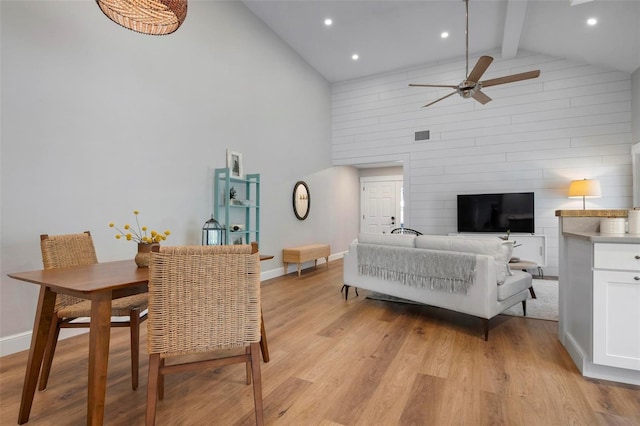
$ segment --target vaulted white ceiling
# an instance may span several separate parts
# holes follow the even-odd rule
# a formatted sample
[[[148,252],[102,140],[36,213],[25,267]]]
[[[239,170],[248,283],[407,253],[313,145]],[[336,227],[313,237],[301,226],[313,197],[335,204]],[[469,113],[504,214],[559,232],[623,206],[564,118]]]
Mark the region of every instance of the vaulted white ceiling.
[[[465,53],[465,5],[463,0],[354,0],[350,1],[298,0],[243,0],[244,4],[330,82],[339,82],[417,65],[462,58]],[[631,73],[640,67],[640,0],[573,0],[574,5],[568,0],[469,0],[469,55],[488,52],[499,52],[495,57],[513,58],[519,49],[585,62]],[[599,20],[595,26],[589,26],[586,22],[591,16]],[[332,18],[333,24],[329,27],[324,25],[325,18]],[[445,40],[439,36],[445,30],[451,35]],[[356,52],[360,58],[355,61],[350,57]]]

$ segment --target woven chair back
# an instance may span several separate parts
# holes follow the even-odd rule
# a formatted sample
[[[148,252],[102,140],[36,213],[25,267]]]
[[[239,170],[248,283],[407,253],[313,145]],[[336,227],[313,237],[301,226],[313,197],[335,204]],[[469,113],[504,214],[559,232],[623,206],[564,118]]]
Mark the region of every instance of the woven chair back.
[[[83,233],[52,236],[46,235],[41,235],[41,248],[43,264],[45,269],[87,265],[98,263],[98,260],[92,238],[88,231]],[[56,301],[55,311],[67,307],[83,301],[84,299],[74,297],[69,295],[57,294]]]
[[[259,257],[257,253],[252,254],[250,245],[161,247],[159,252],[152,252],[149,275],[149,299],[147,347],[149,353],[159,353],[162,357],[207,352],[212,350],[244,347],[261,340],[260,328],[261,322]]]

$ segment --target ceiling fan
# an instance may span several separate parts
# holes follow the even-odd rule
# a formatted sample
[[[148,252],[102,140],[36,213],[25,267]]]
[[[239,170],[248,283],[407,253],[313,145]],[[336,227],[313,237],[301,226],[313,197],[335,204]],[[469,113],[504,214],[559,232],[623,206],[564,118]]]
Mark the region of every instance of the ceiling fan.
[[[469,49],[468,0],[464,0],[466,8],[466,78],[458,85],[413,84],[408,85],[412,87],[428,87],[451,88],[455,91],[423,106],[423,108],[432,105],[457,93],[463,98],[472,98],[484,105],[493,100],[480,89],[487,87],[529,79],[536,78],[540,75],[540,70],[536,70],[482,81],[480,79],[494,59],[489,56],[481,56],[470,73],[468,72],[469,64]]]

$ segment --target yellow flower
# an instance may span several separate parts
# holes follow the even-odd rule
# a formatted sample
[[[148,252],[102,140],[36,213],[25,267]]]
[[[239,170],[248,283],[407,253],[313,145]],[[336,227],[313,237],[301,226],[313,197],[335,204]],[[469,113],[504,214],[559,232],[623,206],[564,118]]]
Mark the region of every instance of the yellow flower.
[[[164,232],[165,236],[167,236],[171,234],[169,230],[165,230]],[[166,237],[165,238],[166,240]]]
[[[126,233],[115,226],[113,222],[109,222],[109,227],[115,228],[118,232],[115,239],[120,239],[124,237],[127,241],[133,241],[139,243],[158,243],[166,239],[170,232],[169,230],[164,231],[164,233],[159,233],[153,229],[150,234],[147,234],[148,228],[146,225],[141,227],[138,219],[139,211],[137,210],[132,211],[136,217],[136,229],[127,223],[123,227]]]

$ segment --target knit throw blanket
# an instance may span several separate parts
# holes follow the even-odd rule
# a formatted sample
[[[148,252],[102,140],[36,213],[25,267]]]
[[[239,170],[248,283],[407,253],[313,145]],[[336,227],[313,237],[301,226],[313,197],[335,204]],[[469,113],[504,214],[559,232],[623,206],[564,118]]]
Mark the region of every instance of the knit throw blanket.
[[[410,248],[359,243],[357,247],[358,266],[359,274],[402,283],[406,285],[440,291],[466,294],[475,278],[476,259],[474,254]]]

